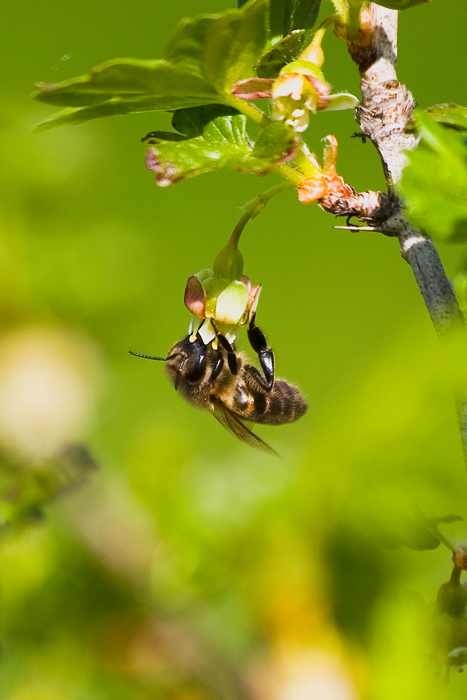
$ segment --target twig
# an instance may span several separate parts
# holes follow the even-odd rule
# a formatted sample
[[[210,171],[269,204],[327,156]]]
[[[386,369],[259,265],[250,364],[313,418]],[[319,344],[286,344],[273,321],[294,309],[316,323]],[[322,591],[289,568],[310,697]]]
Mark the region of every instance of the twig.
[[[397,34],[398,12],[371,3],[369,29],[372,34],[371,44],[364,48],[351,44],[348,49],[359,67],[361,74],[362,105],[357,110],[356,118],[364,136],[372,141],[380,155],[389,192],[394,192],[394,187],[400,179],[407,160],[406,151],[416,148],[418,137],[406,130],[414,105],[412,94],[397,80]],[[392,212],[381,225],[376,224],[376,228],[399,239],[402,256],[411,267],[437,333],[444,338],[452,331],[455,336],[461,327],[465,328],[465,320],[452,285],[447,277],[435,246],[430,238],[409,223],[400,207],[398,211]],[[457,404],[465,457],[467,462],[467,387],[457,389]]]
[[[333,228],[337,230],[347,230],[353,232],[383,232],[379,229],[374,227],[354,226],[351,225],[347,226],[334,226]]]
[[[370,26],[372,33],[372,44],[365,50],[350,50],[361,71],[362,106],[357,110],[356,117],[363,134],[372,141],[380,155],[389,190],[399,181],[407,161],[406,151],[415,148],[417,144],[417,137],[406,130],[414,105],[410,92],[397,80],[397,11],[386,9],[372,2],[370,9]],[[381,227],[384,233],[398,237],[403,258],[410,264],[437,332],[443,336],[452,324],[457,327],[463,315],[459,307],[455,293],[447,277],[433,242],[425,235],[409,223],[400,209],[386,219]]]

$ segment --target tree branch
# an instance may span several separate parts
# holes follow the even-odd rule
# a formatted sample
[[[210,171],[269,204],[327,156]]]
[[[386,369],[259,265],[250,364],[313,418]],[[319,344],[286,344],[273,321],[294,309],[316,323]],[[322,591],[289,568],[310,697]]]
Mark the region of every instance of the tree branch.
[[[393,191],[395,185],[400,179],[407,160],[406,151],[414,149],[417,144],[416,134],[406,131],[414,106],[412,95],[397,79],[397,34],[398,12],[372,3],[370,7],[369,29],[372,37],[371,43],[366,49],[350,45],[349,49],[361,72],[362,103],[357,112],[356,117],[363,134],[372,141],[380,155],[389,191]],[[453,324],[456,328],[463,317],[452,286],[446,275],[434,244],[428,237],[411,225],[405,217],[399,202],[398,210],[392,212],[380,225],[380,230],[387,235],[398,236],[402,255],[411,267],[437,332],[443,336]]]
[[[362,105],[357,109],[356,118],[364,135],[373,142],[381,158],[390,198],[407,162],[406,151],[414,149],[418,142],[415,134],[406,130],[415,105],[411,93],[397,80],[397,35],[398,13],[373,3],[370,7],[368,30],[371,40],[366,47],[350,43],[349,50],[361,73]],[[388,216],[381,222],[381,216],[383,212],[379,211],[380,222],[365,217],[365,221],[387,235],[398,237],[402,256],[411,267],[437,333],[442,337],[456,336],[456,345],[459,341],[459,328],[463,329],[461,343],[465,344],[465,318],[459,306],[455,292],[447,277],[435,246],[430,238],[410,224],[404,215],[401,202],[395,207],[392,199],[392,210],[387,209]],[[467,387],[456,387],[457,404],[465,457],[467,462]]]

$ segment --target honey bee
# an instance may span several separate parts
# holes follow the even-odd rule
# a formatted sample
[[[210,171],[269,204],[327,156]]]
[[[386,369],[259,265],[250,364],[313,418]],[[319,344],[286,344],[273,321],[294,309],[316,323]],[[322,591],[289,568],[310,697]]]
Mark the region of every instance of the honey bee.
[[[220,334],[212,321],[216,339],[206,345],[198,331],[195,335],[189,335],[172,346],[165,358],[155,357],[129,351],[133,355],[147,359],[164,361],[167,374],[174,387],[189,403],[207,410],[232,434],[243,442],[272,454],[278,455],[273,449],[246,426],[243,421],[249,421],[254,423],[279,425],[295,421],[307,411],[307,403],[299,389],[285,380],[275,379],[274,353],[267,343],[264,335],[255,323],[255,315],[253,315],[248,328],[248,337],[253,350],[257,353],[263,373],[245,362],[245,354],[236,351],[224,335]]]

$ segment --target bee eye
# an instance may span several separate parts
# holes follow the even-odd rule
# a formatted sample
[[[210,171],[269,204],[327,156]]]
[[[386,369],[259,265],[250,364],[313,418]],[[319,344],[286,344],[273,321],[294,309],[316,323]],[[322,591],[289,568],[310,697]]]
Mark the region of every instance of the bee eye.
[[[192,382],[196,382],[202,379],[205,374],[207,365],[205,348],[202,348],[197,355],[193,363],[189,363],[192,365],[186,374],[186,379]]]

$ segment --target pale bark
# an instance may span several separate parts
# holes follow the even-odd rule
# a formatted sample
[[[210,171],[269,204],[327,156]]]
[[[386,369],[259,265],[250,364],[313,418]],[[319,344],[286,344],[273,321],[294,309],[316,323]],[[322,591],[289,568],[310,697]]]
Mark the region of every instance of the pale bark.
[[[369,30],[372,42],[349,44],[349,51],[360,70],[361,80],[362,102],[356,113],[356,117],[364,137],[372,142],[380,155],[389,193],[373,192],[356,193],[348,198],[325,196],[320,203],[322,208],[337,215],[355,216],[366,223],[365,227],[354,226],[338,227],[353,230],[373,230],[399,239],[402,257],[410,265],[437,333],[444,338],[456,337],[456,342],[466,347],[465,330],[459,337],[459,329],[465,328],[465,318],[459,306],[455,292],[445,272],[435,246],[430,238],[411,224],[404,214],[403,205],[394,191],[407,163],[406,152],[416,148],[417,138],[414,132],[407,129],[415,105],[411,93],[397,80],[397,36],[398,12],[371,3]],[[464,452],[467,459],[467,386],[456,386],[456,395]]]

